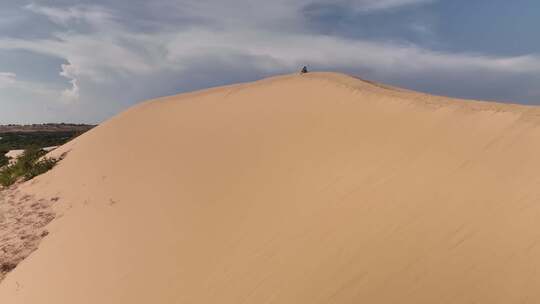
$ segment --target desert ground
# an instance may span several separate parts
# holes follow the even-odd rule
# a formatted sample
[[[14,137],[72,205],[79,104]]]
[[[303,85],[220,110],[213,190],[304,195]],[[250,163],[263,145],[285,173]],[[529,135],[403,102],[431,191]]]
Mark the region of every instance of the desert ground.
[[[36,199],[31,196],[22,194],[14,188],[0,191],[0,283],[4,279],[5,275],[14,269],[19,263],[30,255],[33,251],[37,249],[41,239],[47,236],[48,232],[44,227],[53,220],[55,216],[52,205],[56,199],[48,200]]]
[[[540,108],[526,106],[445,98],[409,91],[334,73],[311,73],[304,75],[290,75],[163,98],[139,104],[51,152],[51,156],[67,155],[53,170],[2,195],[1,205],[31,211],[38,224],[31,230],[2,222],[2,235],[14,236],[17,229],[28,230],[35,240],[24,249],[30,253],[0,282],[0,303],[35,304],[240,303],[400,303],[404,304],[463,303],[540,303]],[[36,218],[36,213],[43,212],[56,218],[50,222]]]

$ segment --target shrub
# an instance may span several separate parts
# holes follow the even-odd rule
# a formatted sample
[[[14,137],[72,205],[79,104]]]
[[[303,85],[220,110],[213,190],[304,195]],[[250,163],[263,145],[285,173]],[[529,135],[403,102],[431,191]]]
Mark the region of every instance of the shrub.
[[[6,151],[0,150],[0,168],[8,164],[9,162],[9,160],[7,156],[4,155],[8,152]]]
[[[48,158],[44,158],[44,159],[38,161],[26,172],[24,176],[25,180],[29,180],[44,173],[45,173],[50,170],[55,166],[58,161],[57,159]]]
[[[14,174],[13,166],[7,166],[0,171],[0,184],[4,187],[8,187],[16,182],[17,180],[16,174]]]
[[[0,184],[5,187],[9,187],[20,179],[29,180],[48,171],[54,167],[59,160],[48,158],[41,158],[47,153],[44,151],[36,147],[30,147],[24,151],[24,153],[19,157],[15,163],[7,166],[0,170]]]

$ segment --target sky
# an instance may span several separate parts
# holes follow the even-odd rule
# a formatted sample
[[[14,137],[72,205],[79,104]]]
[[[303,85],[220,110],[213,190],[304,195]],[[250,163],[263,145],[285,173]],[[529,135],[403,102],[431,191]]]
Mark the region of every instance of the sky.
[[[434,94],[465,98],[540,105],[540,40],[537,33],[540,28],[540,0],[275,0],[271,1],[247,0],[1,0],[0,5],[0,124],[58,122],[99,123],[142,100],[220,85],[255,80],[277,74],[297,72],[304,64],[312,70],[344,72],[364,78]]]

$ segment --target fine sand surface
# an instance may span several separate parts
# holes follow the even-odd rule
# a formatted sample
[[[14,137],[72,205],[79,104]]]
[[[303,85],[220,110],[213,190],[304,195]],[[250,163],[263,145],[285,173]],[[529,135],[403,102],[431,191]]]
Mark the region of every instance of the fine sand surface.
[[[449,99],[397,89],[338,74],[314,73],[278,77],[253,83],[213,89],[151,101],[132,108],[53,152],[53,156],[69,152],[54,170],[18,188],[20,192],[43,200],[59,197],[54,206],[58,218],[46,227],[49,233],[38,248],[0,283],[0,303],[21,304],[77,304],[198,303],[202,304],[281,303],[299,304],[348,303],[430,304],[437,303],[540,303],[540,109],[531,107]]]

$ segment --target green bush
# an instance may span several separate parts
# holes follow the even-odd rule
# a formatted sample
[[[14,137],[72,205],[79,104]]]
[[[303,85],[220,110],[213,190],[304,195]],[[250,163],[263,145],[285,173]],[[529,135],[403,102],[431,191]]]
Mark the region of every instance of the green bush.
[[[7,187],[15,183],[17,180],[16,174],[14,173],[13,166],[9,166],[4,168],[0,171],[0,185]]]
[[[8,164],[9,163],[9,159],[4,155],[9,151],[4,151],[0,150],[0,168]]]
[[[45,173],[50,170],[55,166],[58,161],[59,160],[49,158],[45,158],[37,162],[26,172],[24,176],[25,180],[29,180],[44,173]]]
[[[24,152],[17,160],[14,164],[7,166],[0,170],[0,185],[6,187],[10,186],[22,178],[25,180],[29,180],[48,171],[54,167],[59,160],[48,158],[42,158],[46,153],[45,151],[36,147],[30,147],[24,151]]]

